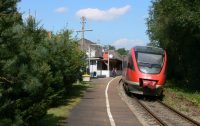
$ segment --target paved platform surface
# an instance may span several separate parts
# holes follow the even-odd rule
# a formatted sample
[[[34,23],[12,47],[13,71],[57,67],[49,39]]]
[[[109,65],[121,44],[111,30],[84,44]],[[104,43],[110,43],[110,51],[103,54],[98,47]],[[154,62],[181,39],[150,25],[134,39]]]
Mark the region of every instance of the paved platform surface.
[[[135,116],[124,102],[123,102],[118,94],[117,86],[119,83],[120,77],[115,77],[117,78],[105,78],[93,79],[91,83],[91,84],[95,85],[91,88],[86,91],[84,96],[79,104],[73,109],[72,110],[66,124],[68,126],[142,126]],[[106,101],[105,91],[107,86],[110,81],[110,83],[107,92],[108,96],[110,113],[112,116],[113,121],[114,122],[110,121],[107,110],[108,112]]]

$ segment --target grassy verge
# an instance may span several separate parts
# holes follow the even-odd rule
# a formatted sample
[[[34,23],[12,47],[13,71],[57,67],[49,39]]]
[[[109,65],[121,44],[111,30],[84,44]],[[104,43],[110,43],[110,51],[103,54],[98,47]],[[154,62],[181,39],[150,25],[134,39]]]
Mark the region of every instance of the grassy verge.
[[[199,108],[200,110],[200,90],[199,92],[188,88],[180,87],[173,85],[173,83],[168,82],[167,84],[166,82],[165,90],[164,94],[165,96],[163,100],[166,103],[170,105],[175,108],[181,109],[183,111],[189,111],[190,108],[188,107],[182,107],[185,106],[193,106],[195,108]]]
[[[195,104],[199,106],[200,108],[200,92],[192,92],[194,93],[190,92],[185,92],[184,90],[175,88],[166,88],[165,90],[168,92],[174,93],[177,97],[184,98],[188,100],[189,101],[190,101]]]
[[[77,83],[79,84],[74,84],[71,90],[71,94],[63,99],[64,103],[56,107],[52,108],[49,109],[46,116],[42,119],[41,120],[37,125],[40,126],[61,126],[66,125],[70,110],[80,102],[81,97],[82,97],[84,92],[87,88],[92,87],[88,84],[83,84]]]

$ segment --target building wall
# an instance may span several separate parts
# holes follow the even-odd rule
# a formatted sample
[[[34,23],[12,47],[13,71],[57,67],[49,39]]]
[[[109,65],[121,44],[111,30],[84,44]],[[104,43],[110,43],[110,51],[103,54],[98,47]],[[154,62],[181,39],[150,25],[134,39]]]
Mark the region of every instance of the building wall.
[[[97,70],[97,76],[102,76],[109,77],[109,74],[110,70],[108,73],[108,70]]]
[[[97,61],[95,60],[91,60],[90,65],[90,73],[93,74],[93,72],[97,72]]]

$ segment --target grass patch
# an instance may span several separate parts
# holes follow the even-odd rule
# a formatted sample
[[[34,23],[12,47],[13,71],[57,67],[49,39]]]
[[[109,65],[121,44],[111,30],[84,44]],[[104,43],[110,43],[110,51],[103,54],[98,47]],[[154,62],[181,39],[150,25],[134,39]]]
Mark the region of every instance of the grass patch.
[[[165,91],[168,95],[170,92],[170,97],[172,97],[167,99],[169,99],[168,102],[173,102],[174,97],[178,97],[179,99],[183,99],[187,100],[200,107],[200,91],[196,91],[189,88],[181,87],[180,87],[173,85],[173,83],[168,82],[167,84],[166,82]]]
[[[84,92],[87,88],[91,87],[90,85],[86,83],[83,84],[79,83],[75,83],[70,90],[70,92],[67,96],[63,97],[63,103],[58,105],[58,106],[51,108],[47,111],[47,115],[37,123],[39,124],[36,125],[41,126],[61,126],[66,125],[67,121],[67,119],[69,116],[70,110],[80,102],[81,98],[82,97]]]

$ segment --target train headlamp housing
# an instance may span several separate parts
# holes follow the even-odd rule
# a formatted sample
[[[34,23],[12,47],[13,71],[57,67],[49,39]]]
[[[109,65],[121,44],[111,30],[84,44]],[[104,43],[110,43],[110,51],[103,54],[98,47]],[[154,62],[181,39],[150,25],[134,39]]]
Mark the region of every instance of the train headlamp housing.
[[[157,81],[153,80],[150,80],[142,79],[141,83],[142,82],[141,86],[142,84],[142,87],[147,87],[151,89],[155,89],[156,87]]]

